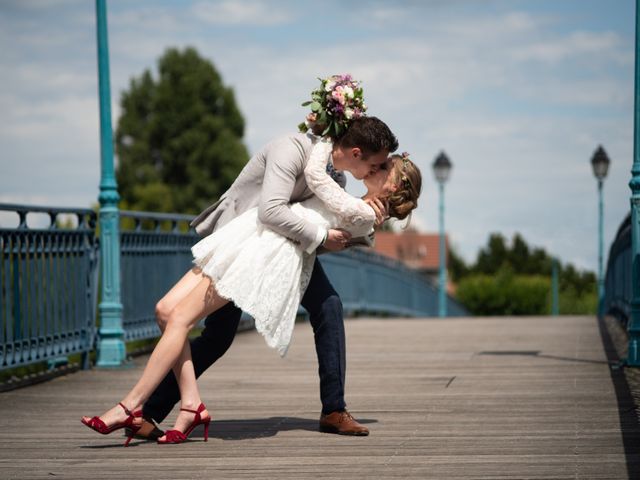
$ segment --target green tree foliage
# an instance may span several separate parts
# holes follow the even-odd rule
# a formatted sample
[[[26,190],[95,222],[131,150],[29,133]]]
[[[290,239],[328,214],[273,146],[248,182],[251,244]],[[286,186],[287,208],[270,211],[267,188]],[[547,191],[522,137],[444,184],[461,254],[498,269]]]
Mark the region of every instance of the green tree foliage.
[[[464,260],[459,254],[453,245],[449,244],[447,268],[449,276],[454,283],[458,282],[469,274],[469,268],[466,264]]]
[[[552,259],[543,248],[530,248],[520,234],[515,234],[510,246],[502,234],[494,233],[490,235],[486,247],[480,250],[475,264],[468,265],[452,248],[449,253],[449,270],[453,281],[458,283],[456,290],[456,296],[474,315],[534,315],[549,314],[551,310],[551,283]],[[571,263],[559,267],[559,304],[561,314],[595,314],[597,307],[596,275],[592,272],[579,272]]]
[[[489,238],[487,247],[480,250],[475,266],[473,268],[475,272],[486,274],[496,274],[507,261],[507,248],[505,239],[500,233],[492,233]]]
[[[248,160],[249,155],[242,141],[244,130],[244,120],[237,106],[232,89],[223,85],[221,77],[211,62],[199,56],[194,48],[168,49],[158,61],[158,74],[156,79],[148,69],[140,77],[131,79],[129,90],[122,93],[121,101],[122,114],[119,119],[115,137],[118,164],[116,172],[123,208],[138,210],[189,213],[196,213],[215,201],[229,187]]]
[[[548,298],[550,287],[550,279],[539,275],[515,275],[510,268],[504,267],[495,275],[477,274],[469,276],[461,280],[457,288],[456,295],[463,305],[476,315],[542,315],[548,313]]]

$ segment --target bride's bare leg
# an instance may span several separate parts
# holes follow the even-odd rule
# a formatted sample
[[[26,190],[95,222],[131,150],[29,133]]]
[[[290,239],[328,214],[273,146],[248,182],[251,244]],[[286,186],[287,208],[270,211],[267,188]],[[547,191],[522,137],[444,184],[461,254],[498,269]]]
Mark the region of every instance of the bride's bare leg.
[[[204,317],[226,304],[227,300],[219,296],[208,277],[203,277],[196,285],[173,309],[169,315],[165,331],[152,354],[139,381],[121,402],[131,410],[140,408],[149,396],[180,357],[184,349],[185,342],[189,331],[199,319]],[[125,416],[121,407],[116,406],[100,417],[108,425],[124,420]]]
[[[181,408],[196,411],[201,403],[201,399],[198,387],[191,355],[190,345],[188,341],[185,341],[180,357],[173,368],[179,387],[181,399]],[[172,429],[185,432],[192,423],[194,419],[194,413],[180,410],[178,414],[176,421]],[[206,409],[200,412],[202,419],[210,416]],[[166,436],[161,436],[158,441],[164,441]]]
[[[170,313],[178,304],[182,300],[196,287],[205,276],[202,274],[202,270],[197,267],[193,267],[183,275],[183,277],[175,284],[171,288],[158,302],[155,309],[156,319],[161,331],[164,332]]]
[[[198,320],[210,314],[228,302],[218,295],[209,277],[204,277],[174,308],[171,312],[163,335],[155,348],[139,381],[124,399],[123,404],[141,406],[176,362],[183,350],[188,333]]]
[[[192,360],[189,341],[185,340],[181,354],[173,368],[174,374],[178,384],[181,396],[181,408],[196,410],[201,402]],[[199,268],[195,267],[184,275],[156,305],[156,315],[159,327],[164,332],[171,313],[181,300],[204,278]],[[193,420],[193,413],[180,411],[173,429],[184,432]],[[209,415],[206,410],[200,413],[203,418]]]

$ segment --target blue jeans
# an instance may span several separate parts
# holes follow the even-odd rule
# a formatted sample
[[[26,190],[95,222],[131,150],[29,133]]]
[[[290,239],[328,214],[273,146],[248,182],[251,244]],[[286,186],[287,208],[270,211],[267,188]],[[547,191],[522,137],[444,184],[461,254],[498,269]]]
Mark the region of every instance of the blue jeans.
[[[314,336],[319,368],[322,414],[345,409],[344,393],[346,362],[346,352],[342,305],[341,300],[329,281],[318,259],[316,259],[310,282],[301,302],[309,314]],[[232,303],[228,304],[205,319],[205,327],[200,336],[191,341],[191,351],[196,377],[200,376],[203,372],[224,355],[233,342],[241,316],[241,310]],[[180,399],[179,389],[174,375],[171,370],[143,406],[144,415],[152,418],[158,422],[162,422]]]

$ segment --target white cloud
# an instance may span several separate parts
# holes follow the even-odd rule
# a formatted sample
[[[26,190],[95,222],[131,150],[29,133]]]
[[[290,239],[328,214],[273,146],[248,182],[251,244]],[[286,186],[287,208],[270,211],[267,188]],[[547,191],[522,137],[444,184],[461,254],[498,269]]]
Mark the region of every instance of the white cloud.
[[[286,23],[292,20],[292,16],[289,12],[274,8],[269,3],[255,0],[248,0],[240,2],[232,0],[224,1],[200,1],[194,4],[191,10],[197,19],[206,23],[217,25],[276,25]]]
[[[188,16],[179,8],[153,6],[149,7],[143,6],[133,9],[128,9],[123,11],[119,10],[109,14],[109,28],[113,31],[118,31],[124,28],[131,29],[138,32],[142,30],[154,30],[157,32],[179,32],[184,30],[188,27],[186,20]]]
[[[437,230],[437,190],[429,165],[440,149],[445,149],[455,165],[447,191],[447,231],[467,259],[472,259],[491,231],[522,232],[527,240],[586,267],[595,265],[595,184],[587,164],[594,147],[603,142],[614,163],[605,187],[607,239],[612,237],[628,206],[627,180],[631,156],[633,48],[621,33],[562,29],[560,19],[524,11],[469,16],[459,9],[454,17],[444,2],[391,9],[385,4],[350,6],[344,21],[350,26],[352,17],[362,31],[357,35],[341,37],[348,29],[336,22],[320,43],[300,42],[294,21],[305,7],[253,1],[247,2],[197,2],[190,8],[116,4],[110,13],[112,92],[114,105],[131,77],[151,67],[167,47],[193,45],[216,65],[226,83],[233,86],[248,125],[246,140],[253,152],[272,137],[292,130],[305,114],[301,105],[319,76],[348,71],[364,81],[370,113],[385,119],[401,139],[401,149],[410,151],[424,173],[424,192],[414,224]],[[9,74],[0,79],[0,146],[11,154],[0,158],[5,180],[0,179],[0,191],[19,201],[51,199],[47,203],[86,206],[97,197],[99,156],[94,39],[85,34],[85,45],[74,47],[74,37],[59,37],[55,49],[40,41],[24,42],[12,55],[0,53],[0,67]],[[286,49],[268,35],[258,36],[251,27],[272,25],[293,29]],[[29,60],[34,48],[40,57],[49,52],[51,61]],[[59,55],[59,45],[68,45],[75,55]],[[209,26],[233,26],[234,41],[229,41],[229,30]],[[392,31],[382,34],[380,28],[392,24]],[[351,182],[350,191],[357,194],[358,188]],[[461,1],[458,8],[476,3]],[[364,31],[370,22],[376,29]]]
[[[577,57],[593,60],[592,55],[600,55],[612,53],[620,46],[621,40],[618,34],[611,32],[580,32],[573,32],[568,35],[559,37],[541,42],[537,42],[522,46],[513,50],[512,53],[513,57],[518,60],[533,60],[555,64],[568,59],[573,59]]]

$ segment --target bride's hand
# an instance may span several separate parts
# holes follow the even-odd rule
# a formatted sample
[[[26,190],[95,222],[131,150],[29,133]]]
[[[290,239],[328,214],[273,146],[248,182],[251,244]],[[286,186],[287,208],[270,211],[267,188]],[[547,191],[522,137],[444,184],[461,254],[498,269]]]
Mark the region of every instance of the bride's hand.
[[[375,227],[381,226],[388,217],[387,212],[388,208],[381,200],[376,197],[375,197],[364,200],[374,211],[376,215]]]
[[[324,243],[323,247],[330,251],[338,251],[343,250],[351,239],[352,235],[348,232],[344,230],[334,229],[330,229],[327,234],[327,238]]]

